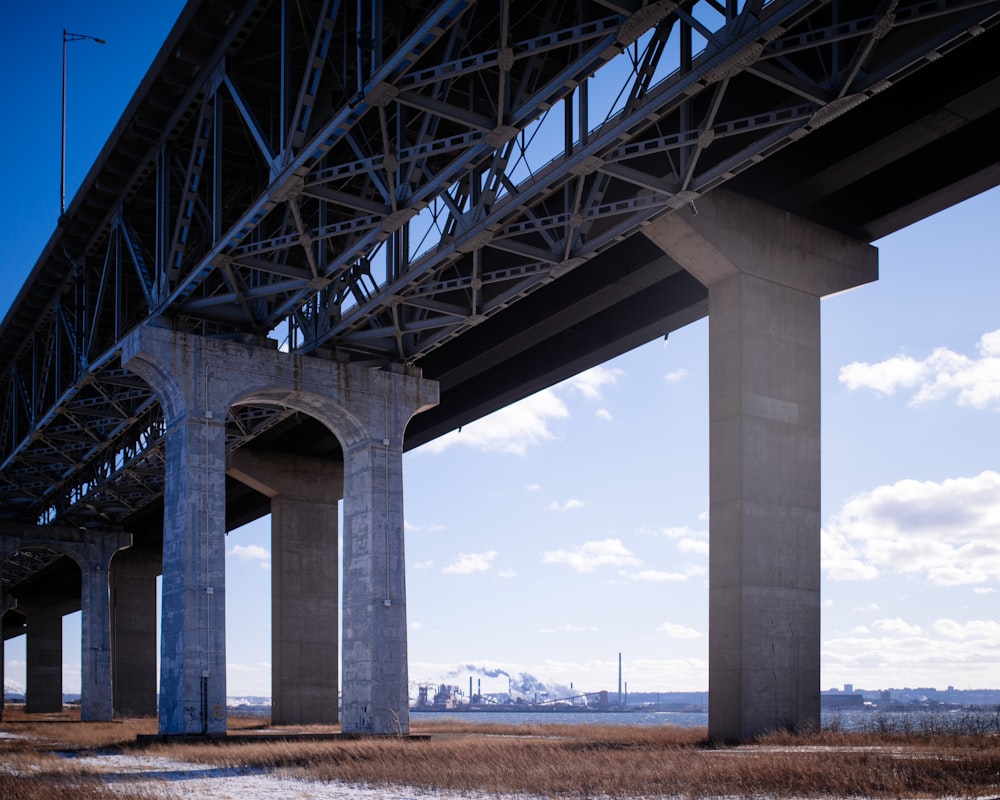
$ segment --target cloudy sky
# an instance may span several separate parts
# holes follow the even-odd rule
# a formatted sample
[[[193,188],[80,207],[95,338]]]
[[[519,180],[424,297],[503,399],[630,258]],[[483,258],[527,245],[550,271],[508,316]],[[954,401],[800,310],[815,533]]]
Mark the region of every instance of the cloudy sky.
[[[451,673],[462,686],[469,663],[591,690],[616,688],[619,652],[630,691],[704,690],[707,686],[708,406],[707,322],[703,320],[407,454],[405,461],[410,678],[434,682]],[[1000,190],[994,190],[879,242],[881,280],[823,301],[823,564],[822,686],[996,688],[1000,656],[1000,270]],[[5,109],[17,109],[0,132],[9,161],[1,204],[5,225],[0,307],[9,306],[53,230],[58,209],[61,27],[107,38],[109,44],[71,43],[67,193],[75,190],[163,39],[181,4],[79,4],[64,2],[20,8],[0,31],[0,68],[18,78],[1,89]],[[229,534],[227,566],[229,694],[268,694],[270,677],[268,572],[270,547],[268,525],[262,521]],[[65,690],[79,687],[79,620],[72,614],[65,625]],[[24,683],[24,640],[13,640],[6,648],[6,677]]]

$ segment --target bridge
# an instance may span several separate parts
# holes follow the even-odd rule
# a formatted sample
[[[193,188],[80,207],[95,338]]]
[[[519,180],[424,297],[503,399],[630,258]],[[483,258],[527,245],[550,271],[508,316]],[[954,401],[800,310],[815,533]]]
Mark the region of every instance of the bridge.
[[[4,638],[28,631],[28,710],[46,711],[61,703],[57,639],[61,614],[82,608],[82,717],[156,713],[163,734],[225,733],[225,531],[270,512],[273,535],[273,698],[275,723],[341,723],[345,733],[408,732],[402,473],[403,451],[709,314],[711,371],[710,736],[734,740],[774,728],[811,729],[819,715],[819,298],[877,278],[877,253],[868,243],[1000,183],[999,1],[699,0],[442,0],[437,4],[191,0],[182,13],[0,326],[0,521]],[[163,581],[159,688],[155,687],[155,578]],[[337,505],[343,501],[343,600],[337,598]]]

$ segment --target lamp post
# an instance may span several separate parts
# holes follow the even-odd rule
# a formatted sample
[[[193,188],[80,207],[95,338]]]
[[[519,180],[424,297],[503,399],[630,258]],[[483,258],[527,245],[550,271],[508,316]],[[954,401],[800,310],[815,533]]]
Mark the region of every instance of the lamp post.
[[[71,41],[90,40],[102,45],[107,42],[100,38],[83,34],[71,33],[63,29],[62,60],[62,114],[61,137],[61,171],[60,194],[60,217],[65,211],[65,172],[66,150],[66,44]]]

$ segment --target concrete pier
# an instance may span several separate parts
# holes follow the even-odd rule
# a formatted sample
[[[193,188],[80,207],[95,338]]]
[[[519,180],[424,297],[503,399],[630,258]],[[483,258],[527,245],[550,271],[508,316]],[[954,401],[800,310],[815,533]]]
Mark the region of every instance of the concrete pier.
[[[62,616],[81,609],[81,720],[86,721],[109,721],[112,717],[111,643],[109,596],[109,568],[115,553],[131,544],[131,536],[115,529],[50,527],[3,521],[0,525],[0,557],[4,558],[20,549],[35,548],[71,558],[80,569],[81,594],[79,598],[28,593],[16,595],[17,609],[27,617],[27,640],[26,711],[46,713],[62,709]]]
[[[343,718],[342,729],[346,732],[408,734],[409,722],[405,571],[403,524],[402,470],[402,438],[405,421],[394,414],[394,424],[385,438],[377,436],[356,443],[345,452],[344,544]]]
[[[272,687],[272,723],[278,725],[332,724],[338,722],[338,641],[339,635],[338,502],[343,492],[343,465],[338,462],[281,453],[255,451],[244,448],[229,455],[228,474],[271,498]]]
[[[107,559],[88,561],[81,570],[81,721],[107,721],[112,719],[113,714],[111,666],[110,610],[109,601],[109,555]]]
[[[110,581],[111,587],[112,682],[114,716],[138,717],[157,716],[156,668],[157,664],[156,637],[156,579],[160,571],[161,557],[159,551],[129,548],[118,553],[112,562]]]
[[[159,394],[167,422],[162,579],[159,733],[222,735],[226,729],[225,586],[225,408],[211,404],[202,388],[206,373],[211,367],[178,347],[175,357],[181,361],[172,372],[156,372],[155,368],[140,369],[138,358],[128,364]]]
[[[13,637],[12,630],[19,630],[23,624],[23,615],[16,610],[16,600],[4,592],[0,585],[0,686],[5,686],[5,645],[6,639],[9,634]],[[0,720],[3,720],[3,713],[5,696],[0,695]],[[0,572],[2,572],[2,563],[0,563]]]
[[[722,190],[696,201],[697,214],[686,208],[667,216],[645,229],[647,236],[709,288],[710,386],[710,523],[709,736],[715,740],[740,740],[774,729],[811,730],[818,726],[820,709],[820,297],[877,279],[877,252],[873,247]]]
[[[30,713],[55,713],[62,710],[62,627],[63,605],[61,601],[38,596],[25,599],[18,604],[27,616],[26,661],[26,695],[25,712]]]
[[[409,731],[402,503],[402,443],[406,424],[413,415],[438,403],[438,385],[399,365],[381,369],[282,353],[273,347],[216,340],[149,326],[137,329],[123,342],[122,365],[142,377],[159,397],[167,424],[167,466],[165,496],[159,728],[161,734],[215,734],[225,732],[225,637],[224,590],[225,418],[233,405],[266,403],[296,410],[316,418],[338,437],[345,455],[344,486],[343,731],[357,733],[405,733]]]

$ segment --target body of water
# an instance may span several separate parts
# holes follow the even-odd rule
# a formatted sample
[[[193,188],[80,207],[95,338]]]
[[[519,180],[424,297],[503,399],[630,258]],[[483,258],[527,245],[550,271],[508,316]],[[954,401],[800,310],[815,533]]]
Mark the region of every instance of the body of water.
[[[877,709],[822,711],[821,716],[822,728],[849,731],[932,733],[1000,733],[1000,707],[944,710],[881,711]],[[450,719],[474,723],[524,725],[569,724],[623,725],[672,725],[682,727],[708,727],[708,712],[650,712],[644,711],[609,713],[603,712],[504,712],[448,710],[429,712],[415,712],[411,714],[411,724],[438,719]]]
[[[511,711],[507,712],[446,710],[429,712],[411,712],[411,724],[425,720],[450,719],[473,723],[523,725],[568,724],[629,725],[673,725],[683,727],[707,726],[707,712],[648,712],[644,711],[626,712],[562,712],[558,711],[530,712]]]

